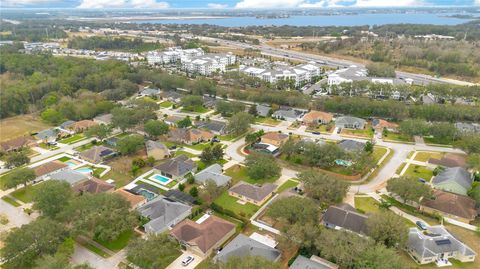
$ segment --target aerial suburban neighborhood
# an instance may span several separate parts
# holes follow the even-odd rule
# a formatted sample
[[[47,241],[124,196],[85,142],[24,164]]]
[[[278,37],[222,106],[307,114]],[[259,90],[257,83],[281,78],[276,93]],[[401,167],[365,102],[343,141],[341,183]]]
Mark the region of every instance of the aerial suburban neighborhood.
[[[429,269],[438,267],[480,269],[480,135],[480,7],[478,1],[357,1],[260,1],[242,0],[208,3],[201,1],[5,1],[1,2],[0,27],[0,268],[13,269],[348,269]]]

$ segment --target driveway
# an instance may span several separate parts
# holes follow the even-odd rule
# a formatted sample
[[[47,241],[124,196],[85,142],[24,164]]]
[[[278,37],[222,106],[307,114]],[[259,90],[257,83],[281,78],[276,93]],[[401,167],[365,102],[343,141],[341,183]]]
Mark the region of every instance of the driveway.
[[[166,268],[167,269],[179,269],[183,268],[188,269],[193,269],[204,259],[199,256],[188,251],[186,251],[181,255]],[[194,257],[194,261],[192,261],[188,266],[184,266],[183,267],[182,262],[187,256],[191,256]]]
[[[72,263],[76,265],[84,264],[88,264],[92,267],[98,269],[116,269],[118,268],[117,264],[97,255],[77,243],[75,247],[75,250],[72,256]]]

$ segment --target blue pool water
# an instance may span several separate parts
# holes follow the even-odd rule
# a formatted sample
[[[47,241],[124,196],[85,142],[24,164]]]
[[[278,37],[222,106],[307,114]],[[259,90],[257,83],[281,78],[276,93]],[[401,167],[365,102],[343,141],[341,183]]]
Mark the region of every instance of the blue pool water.
[[[67,164],[70,168],[75,166],[78,164],[76,163],[71,161],[68,161],[64,163]]]
[[[155,196],[155,194],[147,190],[142,189],[137,193],[145,197],[146,200],[148,201],[152,200]]]
[[[152,178],[164,184],[170,181],[170,179],[166,177],[159,174],[156,174],[151,177],[149,178]]]
[[[81,173],[92,173],[92,169],[87,167],[80,167],[82,168],[78,168],[74,170],[77,171]]]

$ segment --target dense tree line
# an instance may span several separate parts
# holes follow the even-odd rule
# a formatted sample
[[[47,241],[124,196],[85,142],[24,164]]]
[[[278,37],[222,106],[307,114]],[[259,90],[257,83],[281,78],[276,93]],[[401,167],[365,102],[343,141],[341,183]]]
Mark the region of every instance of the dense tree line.
[[[0,36],[0,40],[6,40],[25,41],[34,42],[45,41],[49,38],[53,38],[58,39],[67,37],[66,33],[60,22],[56,23],[51,21],[36,20],[33,22],[27,22],[18,24],[14,24],[9,22],[3,21],[0,25],[0,32],[5,33]]]
[[[68,46],[70,48],[76,49],[99,50],[133,51],[138,52],[160,49],[162,49],[164,46],[158,43],[151,43],[145,42],[140,38],[133,38],[133,39],[122,37],[106,37],[95,36],[91,37],[76,37],[69,39]]]

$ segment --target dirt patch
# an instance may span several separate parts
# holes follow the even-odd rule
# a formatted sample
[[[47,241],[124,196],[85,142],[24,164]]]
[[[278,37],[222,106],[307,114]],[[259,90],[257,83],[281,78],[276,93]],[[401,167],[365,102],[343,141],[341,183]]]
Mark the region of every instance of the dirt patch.
[[[40,119],[36,116],[31,114],[27,115],[23,115],[11,117],[4,119],[0,121],[0,142],[1,142],[40,131],[46,129],[50,128],[51,126],[45,123]]]

